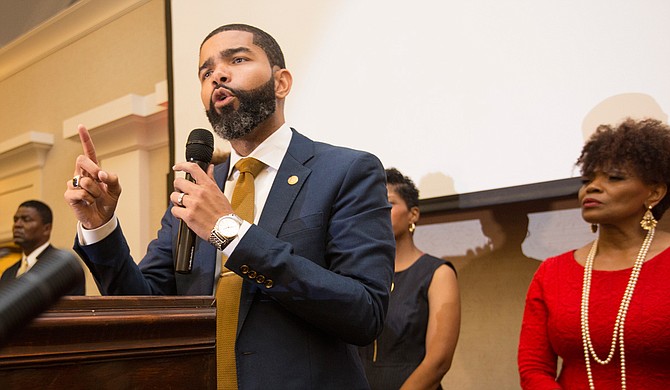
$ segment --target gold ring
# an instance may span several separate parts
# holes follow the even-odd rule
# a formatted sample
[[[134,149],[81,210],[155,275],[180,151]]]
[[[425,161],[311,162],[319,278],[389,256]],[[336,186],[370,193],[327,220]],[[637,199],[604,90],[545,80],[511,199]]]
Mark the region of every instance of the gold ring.
[[[80,178],[82,177],[79,175],[75,175],[72,180],[72,184],[74,188],[79,188]]]
[[[178,206],[183,207],[185,207],[183,203],[183,199],[186,194],[185,193],[181,193],[178,198],[177,202]]]

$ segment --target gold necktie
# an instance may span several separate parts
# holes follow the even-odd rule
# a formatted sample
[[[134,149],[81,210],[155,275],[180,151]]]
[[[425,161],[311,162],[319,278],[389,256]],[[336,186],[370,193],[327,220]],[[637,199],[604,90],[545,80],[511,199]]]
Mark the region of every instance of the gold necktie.
[[[217,325],[216,334],[217,374],[217,389],[222,390],[237,389],[237,377],[235,349],[242,278],[222,266],[222,274],[218,282],[216,292],[217,311],[216,315]],[[235,166],[240,172],[232,197],[231,206],[237,215],[250,223],[254,223],[254,179],[266,165],[253,158],[243,158]],[[227,260],[223,255],[222,264]]]
[[[25,273],[28,270],[29,266],[28,262],[27,257],[23,256],[21,262],[21,264],[19,268],[16,276],[18,277]]]

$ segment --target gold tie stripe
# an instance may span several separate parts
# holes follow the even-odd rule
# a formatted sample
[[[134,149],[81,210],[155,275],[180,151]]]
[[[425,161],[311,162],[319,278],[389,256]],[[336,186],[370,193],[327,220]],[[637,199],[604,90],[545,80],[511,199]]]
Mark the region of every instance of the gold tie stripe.
[[[238,389],[235,349],[242,278],[230,271],[222,264],[222,274],[218,282],[216,292],[217,309],[216,318],[217,324],[216,333],[217,377],[217,389],[222,390]],[[231,204],[234,211],[238,216],[250,223],[254,223],[254,179],[266,165],[253,158],[243,158],[234,166],[241,172],[234,188]],[[226,258],[222,255],[222,263],[226,262]]]
[[[28,271],[29,266],[28,262],[27,257],[23,256],[21,262],[21,263],[16,276],[20,276],[26,272]]]

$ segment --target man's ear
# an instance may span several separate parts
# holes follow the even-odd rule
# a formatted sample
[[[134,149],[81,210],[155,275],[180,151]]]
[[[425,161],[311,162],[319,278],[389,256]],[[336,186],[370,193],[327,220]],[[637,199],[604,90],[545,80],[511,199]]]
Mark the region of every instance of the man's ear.
[[[43,235],[46,236],[47,239],[49,239],[51,234],[52,228],[52,223],[48,223],[43,225]]]
[[[278,69],[274,72],[273,76],[275,79],[275,95],[277,99],[284,99],[289,93],[291,89],[292,83],[292,76],[290,72],[286,69]]]

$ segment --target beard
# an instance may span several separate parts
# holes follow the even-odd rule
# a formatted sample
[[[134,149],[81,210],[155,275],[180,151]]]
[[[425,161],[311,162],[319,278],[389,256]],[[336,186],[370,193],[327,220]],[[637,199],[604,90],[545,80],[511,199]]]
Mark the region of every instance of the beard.
[[[226,140],[232,140],[239,139],[249,134],[261,123],[273,114],[276,109],[276,101],[274,87],[274,78],[271,76],[269,81],[263,85],[255,89],[249,90],[239,90],[227,88],[239,101],[239,107],[236,111],[231,103],[221,108],[221,113],[217,112],[213,102],[210,97],[210,107],[206,113],[215,133]]]

